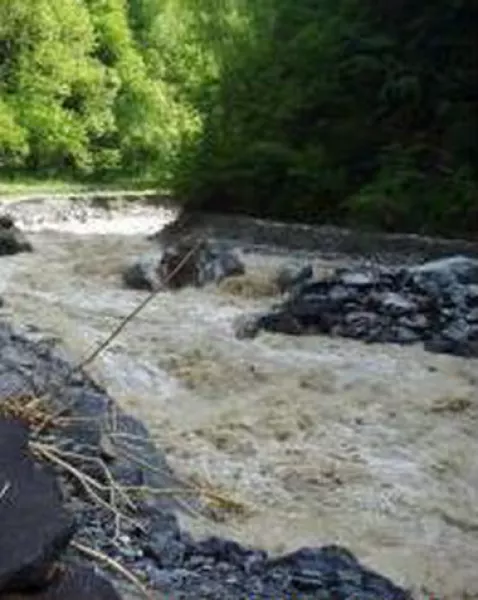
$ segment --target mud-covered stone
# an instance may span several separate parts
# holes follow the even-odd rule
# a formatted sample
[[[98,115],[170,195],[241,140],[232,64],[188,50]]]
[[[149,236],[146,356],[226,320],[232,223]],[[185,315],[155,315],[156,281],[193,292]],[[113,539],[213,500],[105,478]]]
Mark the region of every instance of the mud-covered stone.
[[[52,564],[66,548],[74,532],[73,518],[63,508],[61,493],[54,473],[34,460],[28,449],[28,431],[20,422],[0,418],[0,590],[21,590],[42,587],[48,580]]]

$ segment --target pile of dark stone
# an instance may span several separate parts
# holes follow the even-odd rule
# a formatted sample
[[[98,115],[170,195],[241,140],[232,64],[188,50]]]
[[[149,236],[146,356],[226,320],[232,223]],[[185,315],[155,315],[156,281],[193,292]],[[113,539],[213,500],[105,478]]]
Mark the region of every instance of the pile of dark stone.
[[[0,215],[0,255],[11,255],[23,252],[31,252],[33,249],[31,243],[26,238],[22,231],[16,226],[12,217],[9,214]]]
[[[267,312],[241,318],[236,324],[236,335],[243,338],[252,337],[262,330],[296,335],[320,333],[357,339],[370,343],[375,342],[406,344],[422,342],[428,351],[471,357],[478,356],[478,259],[461,256],[454,256],[418,265],[402,267],[378,267],[372,271],[345,269],[338,269],[332,276],[314,280],[312,267],[306,266],[296,271],[284,269],[278,277],[279,287],[287,294],[285,300]]]
[[[5,417],[0,427],[0,599],[28,600],[31,587],[42,588],[34,597],[49,600],[64,598],[71,600],[116,600],[125,589],[119,579],[114,579],[117,592],[95,568],[95,563],[78,552],[80,543],[115,560],[150,586],[152,598],[231,600],[293,598],[324,600],[410,600],[411,595],[381,575],[366,568],[346,549],[338,546],[308,547],[274,559],[265,552],[217,537],[195,540],[179,526],[178,510],[201,510],[199,499],[172,498],[169,494],[150,494],[147,490],[178,489],[185,484],[177,480],[163,455],[153,444],[145,427],[118,407],[102,388],[98,387],[84,372],[74,369],[57,343],[32,330],[20,333],[0,322],[0,414],[13,398],[32,397],[43,398],[42,407],[49,414],[62,415],[49,425],[31,430]],[[108,488],[112,480],[124,490],[141,489],[131,503],[123,503],[112,512],[108,493],[104,492],[103,503],[95,501],[79,480],[53,461],[45,464],[32,457],[26,447],[29,438],[31,448],[53,445],[72,466]]]
[[[225,278],[244,274],[246,268],[233,251],[225,249],[221,244],[199,239],[195,236],[188,235],[165,244],[164,248],[141,257],[123,270],[123,282],[127,287],[137,289],[157,290],[163,287],[174,289],[190,286],[200,287],[209,283],[218,283]]]

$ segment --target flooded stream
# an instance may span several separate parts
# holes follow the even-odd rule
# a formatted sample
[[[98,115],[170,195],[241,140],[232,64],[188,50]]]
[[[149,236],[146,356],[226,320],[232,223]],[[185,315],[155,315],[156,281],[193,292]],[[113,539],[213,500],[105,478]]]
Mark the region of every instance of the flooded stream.
[[[232,333],[234,316],[270,304],[272,298],[230,293],[227,286],[160,293],[88,369],[124,407],[143,420],[177,472],[213,485],[244,506],[244,511],[218,524],[190,516],[183,518],[194,534],[219,533],[277,552],[307,545],[338,543],[347,546],[361,561],[425,598],[478,599],[478,361],[428,354],[419,346],[367,345],[349,340],[315,336],[297,338],[263,333],[255,340],[236,340]],[[62,340],[77,361],[106,336],[144,297],[144,292],[122,289],[120,270],[127,261],[154,247],[145,235],[156,230],[172,216],[166,211],[143,205],[134,212],[77,217],[23,222],[36,252],[0,258],[0,293],[6,302],[0,313],[22,326],[33,325]],[[250,277],[265,278],[284,262],[284,256],[249,254],[244,255]],[[327,268],[328,263],[317,256],[316,264]],[[14,214],[21,220],[22,209],[17,207]]]

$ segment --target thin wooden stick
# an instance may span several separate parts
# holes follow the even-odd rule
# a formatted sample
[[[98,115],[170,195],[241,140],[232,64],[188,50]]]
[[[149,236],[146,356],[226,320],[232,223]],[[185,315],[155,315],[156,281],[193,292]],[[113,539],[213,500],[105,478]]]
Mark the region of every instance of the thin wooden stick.
[[[168,276],[160,288],[152,292],[126,317],[118,325],[104,341],[89,355],[78,364],[73,370],[74,371],[82,370],[86,366],[95,360],[102,351],[115,339],[128,323],[134,319],[156,296],[164,287],[185,265],[199,249],[203,242],[202,240],[198,240],[194,247],[189,251],[185,255]]]

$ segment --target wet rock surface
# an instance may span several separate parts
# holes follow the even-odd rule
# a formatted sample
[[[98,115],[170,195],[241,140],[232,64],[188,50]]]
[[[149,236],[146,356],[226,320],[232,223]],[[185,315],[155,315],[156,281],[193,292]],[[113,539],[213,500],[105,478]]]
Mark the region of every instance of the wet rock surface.
[[[376,342],[406,344],[422,341],[428,351],[463,356],[478,356],[478,260],[462,256],[453,256],[416,266],[387,268],[382,266],[371,272],[345,269],[338,270],[330,277],[289,286],[289,293],[285,301],[266,313],[242,317],[236,324],[236,335],[240,338],[254,337],[261,330],[294,335],[320,333],[359,339],[369,343]]]
[[[30,252],[34,249],[21,230],[17,227],[16,227],[13,219],[9,214],[0,215],[0,255],[11,255],[23,252]]]
[[[244,266],[234,252],[224,248],[219,244],[199,240],[193,236],[187,236],[164,246],[163,252],[154,252],[143,256],[123,270],[123,281],[126,286],[136,289],[156,290],[164,285],[171,289],[176,289],[188,286],[201,286],[211,283],[218,283],[227,277],[235,276],[244,274],[245,270]]]
[[[72,519],[63,508],[60,490],[54,474],[41,467],[33,458],[28,450],[28,432],[25,426],[14,420],[0,419],[0,426],[0,590],[22,590],[42,587],[48,579],[48,575],[51,565],[65,549],[74,531]]]
[[[64,420],[41,431],[41,440],[61,449],[61,456],[95,481],[111,488],[112,481],[121,485],[123,490],[135,488],[142,491],[131,506],[128,501],[119,506],[124,512],[121,518],[111,508],[111,498],[98,489],[103,502],[98,503],[81,482],[60,468],[56,468],[65,496],[65,506],[76,518],[76,540],[98,550],[119,561],[160,594],[180,599],[269,598],[296,598],[356,600],[407,600],[410,595],[379,574],[367,569],[346,549],[338,547],[306,548],[278,558],[269,557],[265,552],[217,537],[197,541],[179,527],[177,512],[182,505],[177,499],[159,491],[181,487],[164,458],[151,442],[147,430],[134,419],[123,413],[101,388],[80,371],[75,371],[55,343],[43,339],[37,332],[14,332],[8,324],[0,324],[0,405],[13,397],[28,394],[44,397],[49,413],[60,414]],[[91,591],[87,572],[76,571],[77,575],[62,582],[69,598],[115,599],[114,592],[108,586]],[[71,558],[78,559],[75,549],[70,548]],[[59,593],[44,598],[57,598]],[[154,488],[158,494],[148,494]],[[90,588],[90,596],[83,596]]]

